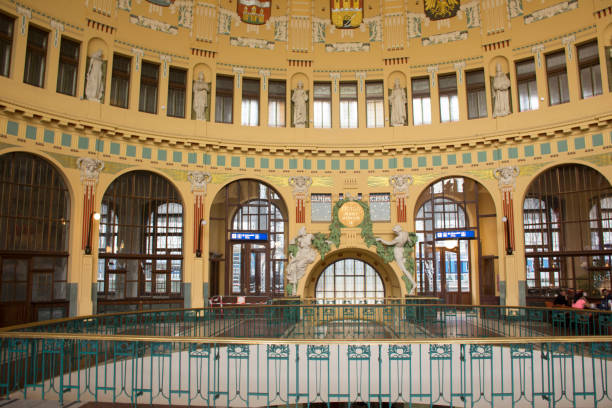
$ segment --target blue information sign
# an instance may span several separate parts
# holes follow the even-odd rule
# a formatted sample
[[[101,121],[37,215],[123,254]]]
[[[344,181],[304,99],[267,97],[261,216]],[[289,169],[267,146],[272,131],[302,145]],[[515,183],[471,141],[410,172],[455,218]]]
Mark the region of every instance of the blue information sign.
[[[438,240],[463,239],[474,239],[476,234],[474,230],[460,230],[458,231],[439,231],[435,233],[435,238]]]
[[[230,234],[230,238],[231,240],[254,241],[267,241],[268,239],[268,234],[266,233],[232,233]]]

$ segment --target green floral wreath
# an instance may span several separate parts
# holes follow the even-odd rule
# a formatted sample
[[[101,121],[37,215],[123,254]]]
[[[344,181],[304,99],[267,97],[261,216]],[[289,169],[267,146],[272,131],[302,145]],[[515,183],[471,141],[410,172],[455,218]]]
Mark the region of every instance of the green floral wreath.
[[[358,225],[361,229],[361,235],[367,247],[375,246],[377,254],[387,263],[394,261],[393,247],[385,245],[377,240],[373,233],[372,223],[371,219],[369,206],[363,201],[350,198],[345,198],[336,202],[332,210],[332,221],[329,227],[329,234],[319,233],[313,234],[312,246],[318,250],[322,260],[331,250],[331,243],[338,248],[340,247],[341,228],[345,227],[340,221],[338,215],[339,209],[347,202],[352,201],[360,205],[364,211],[364,220]],[[412,256],[413,250],[417,240],[417,235],[413,232],[409,232],[410,238],[404,246],[404,256],[406,269],[410,274],[414,275],[415,267],[415,262]],[[288,253],[293,256],[296,256],[298,249],[297,243],[288,245]],[[403,277],[405,283],[409,292],[411,288],[407,278]]]

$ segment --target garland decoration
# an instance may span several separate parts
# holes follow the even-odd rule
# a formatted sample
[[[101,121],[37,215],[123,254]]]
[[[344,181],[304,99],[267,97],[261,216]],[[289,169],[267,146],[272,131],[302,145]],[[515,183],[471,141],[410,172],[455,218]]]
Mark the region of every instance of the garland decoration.
[[[347,202],[352,201],[360,205],[364,211],[364,219],[359,225],[361,232],[361,236],[368,248],[372,246],[376,246],[376,253],[387,263],[394,261],[393,247],[385,245],[377,240],[373,233],[372,223],[371,219],[369,205],[362,201],[348,197],[337,201],[332,210],[332,220],[329,229],[329,234],[320,233],[315,233],[312,243],[313,247],[317,249],[322,259],[331,251],[332,243],[337,249],[340,246],[341,228],[345,226],[340,222],[338,214],[340,208]],[[414,276],[415,262],[412,256],[413,250],[417,240],[417,236],[414,232],[410,232],[410,239],[406,244],[404,248],[405,269]],[[290,244],[287,252],[291,255],[296,256],[298,249],[297,244]],[[411,288],[407,278],[404,276],[402,277],[409,292]]]

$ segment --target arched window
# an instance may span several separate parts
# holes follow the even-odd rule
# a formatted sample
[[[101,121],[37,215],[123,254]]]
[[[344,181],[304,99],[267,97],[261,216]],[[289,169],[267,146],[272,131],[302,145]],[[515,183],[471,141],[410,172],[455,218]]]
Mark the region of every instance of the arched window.
[[[275,190],[260,181],[244,179],[229,184],[217,194],[211,206],[210,230],[211,270],[210,280],[211,294],[260,296],[265,297],[284,295],[284,267],[285,259],[287,212],[285,204]],[[225,253],[225,272],[220,271],[218,259]]]
[[[16,152],[0,155],[0,326],[36,320],[65,317],[68,311],[67,274],[68,243],[70,220],[70,196],[62,176],[50,163],[40,157],[26,153]]]
[[[612,206],[612,186],[600,173],[586,166],[574,164],[566,164],[549,169],[535,178],[528,188],[523,204],[523,214],[527,283],[531,297],[545,295],[549,288],[573,288],[595,294],[603,287],[610,287],[610,258],[612,254],[612,236],[611,232]]]
[[[317,300],[327,304],[335,303],[337,304],[354,303],[378,303],[384,301],[385,294],[385,290],[382,279],[378,273],[372,266],[365,262],[358,259],[346,258],[337,261],[326,267],[319,277],[315,287],[315,296]]]
[[[415,220],[415,230],[418,240],[415,250],[417,292],[422,295],[444,298],[447,303],[458,304],[468,304],[472,302],[472,273],[480,271],[478,269],[472,270],[472,266],[487,269],[487,273],[481,273],[480,297],[495,298],[494,286],[495,278],[493,268],[484,261],[470,259],[476,254],[482,259],[481,245],[472,246],[471,241],[481,239],[481,217],[491,217],[495,214],[489,209],[483,210],[487,207],[493,208],[492,199],[486,190],[478,183],[470,179],[461,177],[450,177],[436,181],[423,191],[417,201]],[[486,285],[481,284],[486,279]]]
[[[239,208],[232,221],[232,229],[235,231],[256,233],[261,232],[268,234],[268,241],[270,245],[270,256],[273,261],[284,258],[284,218],[276,205],[264,199],[257,199],[249,201]],[[252,255],[250,261],[253,265],[259,263],[256,267],[251,267],[248,279],[248,293],[254,293],[267,289],[273,292],[280,292],[284,288],[281,275],[274,277],[268,272],[266,263],[262,260],[257,261],[258,256]],[[241,293],[241,265],[235,256],[232,266],[232,293]],[[264,246],[254,244],[252,249],[265,249]],[[282,274],[282,264],[279,264],[280,271]],[[265,195],[265,189],[260,192]],[[241,244],[233,244],[237,247]],[[274,282],[269,281],[272,277]]]
[[[525,248],[526,252],[551,252],[559,250],[560,234],[558,219],[558,205],[551,203],[547,204],[545,200],[533,197],[528,197],[524,200],[523,209],[523,215],[525,234]],[[527,287],[538,287],[559,286],[559,261],[558,257],[550,256],[544,256],[537,258],[527,258],[526,271]]]
[[[162,308],[183,306],[182,280],[183,216],[183,204],[176,188],[166,179],[153,173],[142,171],[137,171],[123,174],[109,186],[102,199],[99,235],[98,292],[98,312],[157,307]]]
[[[108,207],[108,204],[101,204],[100,230],[99,239],[99,248],[104,248],[105,252],[111,253],[118,250],[118,218],[114,210]]]
[[[609,252],[612,248],[612,196],[603,197],[596,201],[589,212],[589,216],[591,233],[591,249],[597,251],[602,251],[601,255],[593,257],[592,264],[592,271],[593,287],[597,289],[606,288],[610,291],[612,284],[612,256]]]
[[[596,201],[596,202],[591,208],[589,215],[591,234],[591,246],[593,250],[608,249],[612,249],[612,197],[604,197]]]

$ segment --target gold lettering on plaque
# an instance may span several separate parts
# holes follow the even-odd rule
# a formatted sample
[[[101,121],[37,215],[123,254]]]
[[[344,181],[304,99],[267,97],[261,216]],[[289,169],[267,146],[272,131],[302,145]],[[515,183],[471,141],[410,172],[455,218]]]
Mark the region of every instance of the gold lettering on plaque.
[[[350,201],[342,205],[338,212],[339,221],[344,225],[349,228],[358,226],[363,220],[365,215],[362,206],[355,202]]]

